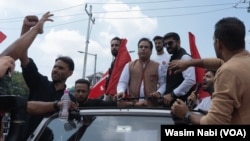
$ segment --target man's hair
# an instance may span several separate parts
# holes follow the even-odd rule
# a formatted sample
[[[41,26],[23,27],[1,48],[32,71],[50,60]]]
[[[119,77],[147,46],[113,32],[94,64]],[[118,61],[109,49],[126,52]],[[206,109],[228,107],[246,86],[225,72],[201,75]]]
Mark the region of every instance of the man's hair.
[[[111,41],[112,43],[113,40],[117,40],[121,42],[121,38],[120,38],[116,36],[117,37],[112,38]]]
[[[153,48],[153,44],[151,40],[147,38],[143,37],[144,38],[141,38],[138,42],[137,46],[139,47],[139,44],[143,41],[145,41],[149,43],[150,45],[150,50],[154,49]]]
[[[234,51],[232,50],[244,49],[245,47],[245,27],[244,23],[235,17],[225,17],[227,18],[223,18],[216,23],[215,26],[214,36],[215,40],[217,37],[220,41],[224,42],[223,43],[228,49]]]
[[[215,76],[217,70],[213,69],[207,69],[205,70],[206,74],[208,72],[210,72]]]
[[[154,37],[153,40],[153,41],[158,40],[163,40],[163,37],[158,35]]]
[[[58,59],[57,57],[55,61],[61,60],[62,61],[67,64],[68,64],[70,70],[73,71],[74,71],[74,61],[72,60],[73,59],[68,56],[59,56]]]
[[[178,34],[174,32],[170,32],[168,33],[163,36],[163,40],[170,38],[172,38],[176,41],[180,41],[180,38]]]
[[[75,81],[75,85],[79,83],[83,84],[87,84],[88,89],[90,89],[90,82],[88,80],[84,79],[79,79]]]

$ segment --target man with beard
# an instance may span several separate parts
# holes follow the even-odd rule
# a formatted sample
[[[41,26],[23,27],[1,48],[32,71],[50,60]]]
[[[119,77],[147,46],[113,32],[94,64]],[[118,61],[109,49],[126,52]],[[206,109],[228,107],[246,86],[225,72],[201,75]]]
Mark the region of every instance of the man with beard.
[[[113,60],[110,67],[108,71],[108,77],[106,78],[105,91],[106,89],[107,90],[109,83],[112,73],[113,69],[116,59],[116,58],[118,54],[119,49],[121,44],[121,39],[118,37],[114,37],[111,41],[111,53],[113,57]],[[114,98],[111,96],[115,94],[112,94],[106,93],[106,91],[105,92],[105,98],[103,99],[107,100],[111,100]]]
[[[73,60],[69,57],[65,56],[60,56],[55,60],[55,64],[52,70],[52,82],[48,80],[47,76],[43,76],[43,75],[39,73],[37,67],[31,58],[28,58],[28,49],[38,34],[43,34],[43,26],[46,21],[54,21],[50,17],[54,16],[50,12],[46,12],[39,21],[38,16],[31,15],[25,17],[22,28],[21,37],[12,44],[1,53],[1,56],[11,56],[15,60],[20,59],[21,63],[22,71],[24,79],[30,91],[28,98],[28,105],[32,105],[28,109],[31,107],[34,108],[34,104],[39,105],[44,102],[45,106],[47,105],[50,110],[54,110],[52,105],[54,105],[54,101],[60,100],[66,87],[65,83],[68,77],[72,75],[74,68],[74,64]],[[34,131],[37,126],[45,115],[43,114],[39,116],[27,116],[27,120],[25,124],[25,129],[23,129],[23,136],[21,140],[26,140],[29,134]],[[36,113],[45,113],[44,111],[37,109]],[[12,73],[12,68],[9,68]],[[47,108],[43,110],[47,111]]]
[[[161,66],[164,68],[162,68],[165,72],[165,73],[167,72],[168,64],[170,59],[170,55],[165,52],[164,53],[163,41],[163,37],[161,36],[155,36],[153,39],[155,47],[156,53],[157,53],[154,59],[153,60],[163,65]]]
[[[67,78],[71,76],[73,72],[74,68],[74,62],[70,57],[66,56],[60,56],[55,59],[55,63],[51,73],[52,81],[49,81],[47,76],[40,74],[36,65],[32,59],[28,57],[28,45],[25,51],[24,49],[19,57],[21,64],[23,77],[29,89],[28,101],[39,101],[50,102],[60,100],[63,94],[66,87],[66,82]],[[45,20],[53,15],[47,12],[39,22],[36,16],[27,16],[24,21],[21,35],[22,34],[31,34],[29,39],[30,43],[35,39],[36,35],[42,31],[42,26],[38,23]],[[24,136],[23,141],[33,132],[45,115],[41,115],[37,116],[28,116],[27,119],[24,131]],[[39,27],[40,28],[36,28],[36,26]],[[32,28],[30,27],[35,26]]]
[[[95,107],[112,106],[116,106],[121,107],[128,106],[132,106],[132,102],[124,101],[105,101],[101,99],[88,99],[88,96],[90,92],[90,82],[88,80],[84,79],[77,79],[79,80],[75,81],[75,86],[74,95],[78,104],[79,107]]]
[[[205,74],[203,78],[203,90],[209,93],[211,95],[209,96],[208,96],[202,99],[201,103],[197,102],[198,104],[193,110],[206,114],[209,109],[211,104],[211,98],[212,94],[214,91],[214,79],[216,71],[217,70],[213,70],[207,69]],[[193,102],[195,103],[197,100],[197,94],[194,93],[194,90],[188,98],[188,102],[192,101]]]
[[[166,106],[171,106],[176,99],[179,98],[185,101],[186,101],[188,95],[191,89],[194,85],[196,82],[195,71],[194,67],[190,67],[181,73],[173,73],[172,70],[168,69],[166,79],[167,84],[166,86],[166,90],[163,97],[163,101]],[[193,58],[181,47],[181,43],[180,38],[178,34],[174,32],[169,32],[171,33],[167,33],[163,38],[164,44],[169,54],[172,54],[170,60],[170,62],[174,60],[190,60]]]
[[[77,79],[79,80],[75,81],[75,86],[74,95],[79,105],[79,107],[89,107],[106,106],[116,106],[116,102],[112,101],[105,101],[101,99],[88,99],[88,96],[90,92],[90,82],[88,80],[84,79]]]

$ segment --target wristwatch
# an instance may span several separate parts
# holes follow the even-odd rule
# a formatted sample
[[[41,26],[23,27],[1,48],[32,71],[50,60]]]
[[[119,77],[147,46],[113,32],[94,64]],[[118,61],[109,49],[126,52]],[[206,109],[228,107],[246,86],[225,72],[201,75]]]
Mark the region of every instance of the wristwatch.
[[[176,99],[177,97],[174,92],[172,92],[170,93],[173,98]]]
[[[190,119],[189,118],[191,114],[191,112],[189,111],[185,114],[184,121],[186,123],[190,123]]]

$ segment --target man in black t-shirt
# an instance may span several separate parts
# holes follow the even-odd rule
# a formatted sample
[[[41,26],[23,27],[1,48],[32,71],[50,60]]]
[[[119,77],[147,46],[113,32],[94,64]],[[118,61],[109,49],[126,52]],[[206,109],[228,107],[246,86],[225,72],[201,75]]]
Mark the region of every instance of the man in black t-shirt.
[[[109,100],[111,101],[107,101],[100,99],[88,99],[88,96],[90,92],[90,82],[88,80],[84,79],[77,79],[79,80],[75,81],[75,88],[74,95],[79,105],[79,107],[96,107],[111,106],[116,107],[116,106],[120,107],[131,106],[140,106],[138,102],[136,103],[134,103],[130,101],[115,101]]]

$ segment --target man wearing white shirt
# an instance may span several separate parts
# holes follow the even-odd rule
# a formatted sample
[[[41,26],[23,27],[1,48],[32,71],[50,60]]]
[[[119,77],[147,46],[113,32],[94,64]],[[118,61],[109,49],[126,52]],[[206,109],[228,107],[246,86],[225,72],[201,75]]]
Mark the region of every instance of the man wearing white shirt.
[[[165,105],[170,107],[177,98],[184,100],[182,101],[186,101],[189,92],[196,82],[195,69],[194,67],[190,67],[181,73],[174,73],[173,70],[168,69],[167,73],[166,82],[167,80],[166,90],[164,94],[164,98],[163,100]],[[181,47],[181,43],[180,38],[178,34],[174,32],[169,32],[171,33],[167,33],[163,38],[164,44],[169,54],[172,54],[170,60],[170,62],[174,60],[190,60],[193,58]]]
[[[161,64],[162,64],[162,68],[165,72],[166,73],[168,68],[168,64],[170,59],[170,55],[168,53],[164,52],[163,41],[163,37],[161,36],[155,36],[153,39],[155,47],[156,52],[156,56],[152,59],[155,61]]]
[[[203,90],[209,93],[211,95],[209,96],[208,96],[202,99],[200,103],[198,99],[197,101],[197,96],[192,91],[192,94],[188,97],[188,101],[193,100],[191,101],[196,101],[197,105],[193,110],[195,110],[205,113],[209,110],[211,103],[211,96],[214,91],[214,79],[216,71],[216,70],[207,69],[205,74],[203,78]]]
[[[131,98],[135,99],[135,103],[140,99],[140,101],[144,101],[142,99],[146,99],[150,97],[159,98],[165,92],[166,82],[164,75],[164,73],[161,68],[161,64],[151,60],[150,59],[151,53],[152,55],[153,44],[149,39],[145,38],[141,38],[138,43],[138,54],[139,58],[134,61],[127,63],[124,68],[122,72],[118,83],[117,90],[117,97],[119,98],[123,97],[124,99],[126,91],[128,93],[128,97]],[[159,83],[159,88],[158,86]]]

